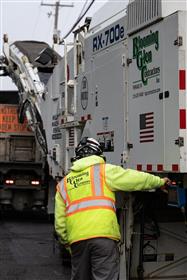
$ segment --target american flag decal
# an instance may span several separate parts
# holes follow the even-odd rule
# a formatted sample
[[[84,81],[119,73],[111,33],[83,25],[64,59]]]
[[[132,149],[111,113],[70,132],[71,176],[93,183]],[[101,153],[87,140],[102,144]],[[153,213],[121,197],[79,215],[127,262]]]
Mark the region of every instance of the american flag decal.
[[[147,112],[149,113],[140,114],[140,132],[139,137],[140,143],[150,142],[154,142],[154,113],[152,112]]]

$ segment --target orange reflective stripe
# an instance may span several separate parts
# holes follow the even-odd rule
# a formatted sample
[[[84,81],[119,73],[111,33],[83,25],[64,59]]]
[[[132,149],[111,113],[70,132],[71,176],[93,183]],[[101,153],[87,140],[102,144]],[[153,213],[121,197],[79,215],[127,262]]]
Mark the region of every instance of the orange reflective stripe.
[[[70,200],[67,190],[67,179],[65,176],[64,181],[64,190],[66,194],[66,197],[67,201],[66,202],[68,206],[71,202],[70,201]]]
[[[101,190],[101,194],[104,195],[104,190],[105,178],[105,174],[104,167],[105,169],[105,164],[101,164],[100,167],[100,180]]]
[[[78,209],[70,213],[67,213],[66,216],[70,216],[79,212],[81,212],[91,210],[101,209],[105,209],[112,210],[115,214],[115,209],[111,208],[113,207],[105,206],[89,206],[91,207],[86,207],[83,209]]]
[[[94,166],[91,166],[90,171],[90,176],[91,184],[92,196],[95,196],[95,190],[94,175]]]
[[[105,197],[98,199],[94,199],[86,200],[72,204],[68,205],[70,206],[66,208],[66,211],[67,215],[82,211],[94,209],[99,209],[104,208],[109,209],[113,211],[115,211],[115,204],[112,200]]]
[[[94,185],[94,190],[95,196],[102,196],[104,193],[104,189],[103,191],[104,186],[103,186],[102,165],[100,164],[99,164],[92,166],[92,167],[94,171],[93,181]]]
[[[99,165],[95,165],[93,166],[94,170],[94,184],[95,194],[96,196],[100,196],[101,194],[101,188],[100,173],[100,163]]]
[[[89,197],[82,198],[78,200],[76,200],[70,203],[67,207],[67,209],[72,205],[80,203],[86,201],[92,201],[93,199],[93,197],[91,196]],[[106,199],[110,201],[115,204],[115,200],[111,198],[107,197],[107,198],[104,196],[97,196],[96,199],[99,200]]]
[[[119,238],[116,238],[116,236],[110,235],[92,235],[90,238],[93,238],[91,239],[100,237],[101,239],[101,237],[105,238],[109,238],[115,240],[115,241],[119,241]],[[87,240],[88,238],[86,237],[84,238],[80,238],[76,240],[71,242],[70,244],[80,241]]]
[[[62,179],[60,183],[56,186],[58,186],[58,189],[67,207],[70,203],[70,201],[67,191],[67,181],[65,177],[64,179]]]
[[[59,185],[59,190],[62,197],[66,205],[67,199],[67,195],[64,188],[64,180],[62,179],[58,185]]]
[[[59,182],[56,187],[56,191],[60,192],[60,189]]]

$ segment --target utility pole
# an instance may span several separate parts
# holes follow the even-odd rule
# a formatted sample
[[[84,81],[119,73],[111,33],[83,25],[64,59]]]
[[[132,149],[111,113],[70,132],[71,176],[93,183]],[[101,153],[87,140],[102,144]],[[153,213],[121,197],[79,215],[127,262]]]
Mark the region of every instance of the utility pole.
[[[41,5],[42,6],[46,6],[55,7],[55,16],[54,14],[55,18],[54,22],[53,39],[53,44],[57,44],[59,43],[60,35],[60,31],[58,29],[58,24],[59,12],[59,8],[62,7],[74,7],[74,5],[72,4],[60,4],[60,0],[57,0],[55,4],[50,4],[46,3],[48,4],[42,2]]]

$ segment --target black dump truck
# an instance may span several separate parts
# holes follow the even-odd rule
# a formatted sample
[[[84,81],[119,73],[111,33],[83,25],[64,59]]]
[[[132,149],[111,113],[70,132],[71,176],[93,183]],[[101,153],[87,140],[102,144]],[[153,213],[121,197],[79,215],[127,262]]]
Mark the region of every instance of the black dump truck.
[[[0,91],[0,207],[4,209],[8,208],[12,208],[18,211],[22,211],[25,209],[46,209],[47,203],[48,188],[47,171],[45,157],[36,141],[33,133],[30,129],[26,120],[22,123],[19,123],[18,118],[18,112],[19,96],[17,91]]]

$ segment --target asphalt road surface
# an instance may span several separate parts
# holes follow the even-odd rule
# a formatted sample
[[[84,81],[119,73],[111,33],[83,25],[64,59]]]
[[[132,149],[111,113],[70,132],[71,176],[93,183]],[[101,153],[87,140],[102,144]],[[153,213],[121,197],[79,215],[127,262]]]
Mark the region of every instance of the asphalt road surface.
[[[54,241],[53,234],[53,224],[48,222],[46,219],[26,217],[21,215],[20,217],[4,217],[0,219],[0,279],[3,280],[70,280],[70,266],[66,266],[62,265],[62,261],[58,244]]]

